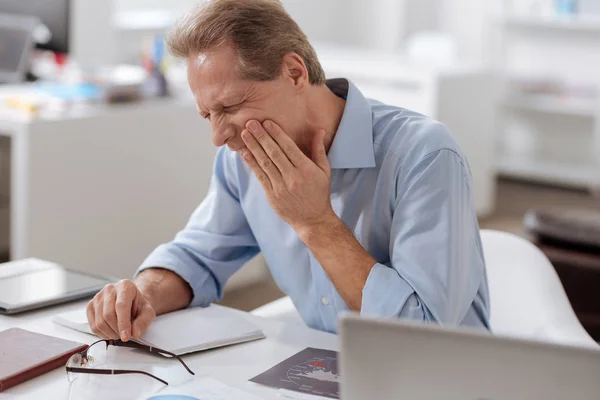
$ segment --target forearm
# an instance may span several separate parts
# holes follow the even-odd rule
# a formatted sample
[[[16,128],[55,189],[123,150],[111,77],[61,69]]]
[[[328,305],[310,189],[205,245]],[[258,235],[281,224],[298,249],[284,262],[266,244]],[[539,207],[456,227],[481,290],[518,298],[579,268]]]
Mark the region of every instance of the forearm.
[[[377,262],[361,245],[351,232],[336,215],[298,233],[300,238],[315,256],[350,309],[360,312],[362,303],[362,293],[371,269]]]
[[[136,277],[135,282],[137,287],[154,309],[157,315],[181,309],[186,307],[190,304],[193,294],[192,290],[188,283],[175,273],[168,270],[157,267],[147,269],[143,271]]]

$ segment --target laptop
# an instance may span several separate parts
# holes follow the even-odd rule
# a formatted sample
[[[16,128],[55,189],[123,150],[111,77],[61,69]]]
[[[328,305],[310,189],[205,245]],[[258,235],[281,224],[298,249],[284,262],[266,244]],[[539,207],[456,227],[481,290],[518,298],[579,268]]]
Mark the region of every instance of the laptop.
[[[340,319],[341,348],[340,357],[341,387],[341,399],[348,400],[381,399],[458,400],[505,400],[534,399],[553,400],[600,399],[600,348],[584,348],[493,336],[486,331],[442,328],[436,326],[396,320],[367,318],[347,313]]]
[[[105,278],[65,268],[57,264],[34,258],[29,258],[0,264],[0,314],[15,314],[65,302],[92,297],[107,284],[116,282],[115,278]]]

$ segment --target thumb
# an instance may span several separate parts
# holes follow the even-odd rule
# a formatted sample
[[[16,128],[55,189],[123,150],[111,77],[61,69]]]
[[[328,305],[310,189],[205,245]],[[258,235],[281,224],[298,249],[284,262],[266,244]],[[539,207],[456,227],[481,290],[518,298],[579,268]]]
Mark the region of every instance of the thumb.
[[[325,171],[329,177],[330,167],[327,156],[324,142],[325,136],[325,130],[320,130],[313,136],[312,153],[312,161],[324,171]]]

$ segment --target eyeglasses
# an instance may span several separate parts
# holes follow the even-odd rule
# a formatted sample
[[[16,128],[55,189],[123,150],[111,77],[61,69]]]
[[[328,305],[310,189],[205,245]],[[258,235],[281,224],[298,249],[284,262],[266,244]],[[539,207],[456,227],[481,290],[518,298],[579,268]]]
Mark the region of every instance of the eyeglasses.
[[[77,377],[78,373],[88,374],[107,375],[138,374],[142,374],[150,377],[168,386],[168,382],[146,371],[138,370],[104,369],[95,367],[102,365],[106,362],[109,345],[121,347],[126,347],[140,349],[155,353],[172,357],[178,360],[191,375],[195,375],[180,357],[168,351],[131,341],[125,342],[118,340],[100,340],[93,343],[85,350],[81,352],[73,354],[69,359],[66,365],[66,369],[69,382],[73,382]]]

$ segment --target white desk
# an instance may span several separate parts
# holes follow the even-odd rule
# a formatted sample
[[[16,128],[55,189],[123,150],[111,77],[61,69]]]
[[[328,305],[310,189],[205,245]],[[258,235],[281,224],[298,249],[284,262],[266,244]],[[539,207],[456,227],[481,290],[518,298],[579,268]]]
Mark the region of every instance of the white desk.
[[[241,312],[239,313],[261,327],[266,335],[266,339],[196,354],[184,356],[184,360],[199,377],[208,375],[226,384],[236,387],[265,399],[281,399],[276,390],[247,382],[247,380],[261,373],[306,347],[314,347],[334,350],[338,350],[338,336],[322,332],[298,325],[281,322],[277,320],[261,318]],[[13,327],[17,327],[41,333],[89,344],[97,338],[57,325],[51,321],[52,315],[85,306],[85,301],[67,305],[15,316],[0,316],[0,331]],[[69,383],[63,367],[16,386],[0,394],[0,399],[69,399]],[[112,376],[106,376],[108,380]]]

